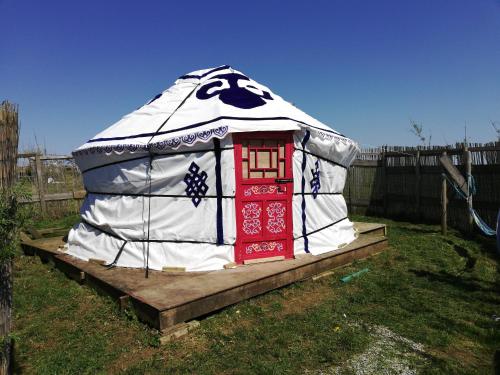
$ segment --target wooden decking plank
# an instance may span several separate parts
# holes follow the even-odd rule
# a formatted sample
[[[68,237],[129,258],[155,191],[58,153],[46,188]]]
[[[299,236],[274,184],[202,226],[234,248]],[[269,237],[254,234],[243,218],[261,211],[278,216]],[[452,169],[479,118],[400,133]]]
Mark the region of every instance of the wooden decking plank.
[[[275,289],[279,288],[297,281],[302,280],[331,269],[351,262],[356,259],[361,259],[378,252],[382,251],[388,243],[384,240],[366,244],[366,246],[360,248],[355,251],[345,252],[336,256],[326,257],[320,261],[314,262],[306,262],[297,267],[280,270],[271,274],[266,277],[256,278],[249,282],[231,287],[213,294],[197,299],[188,299],[184,304],[164,309],[161,313],[160,318],[160,323],[162,328],[206,314],[210,312],[266,292]]]
[[[53,259],[56,266],[71,277],[118,299],[126,295],[130,296],[130,302],[140,319],[159,329],[164,329],[176,324],[192,319],[246,299],[303,279],[310,277],[381,251],[387,246],[387,238],[378,234],[385,233],[385,224],[356,223],[356,227],[361,234],[357,240],[341,249],[317,256],[310,256],[276,262],[247,265],[219,271],[201,272],[178,272],[174,273],[155,271],[150,271],[149,278],[145,278],[144,269],[123,268],[119,267],[110,269],[94,263],[83,261],[58,251],[58,247],[63,244],[62,237],[45,238],[23,242],[23,246],[28,254],[30,249],[44,259]]]
[[[386,226],[385,224],[375,223],[359,222],[355,222],[354,225],[355,228],[358,232],[360,234],[380,235],[382,236],[386,235]]]
[[[218,293],[225,290],[245,285],[274,275],[278,273],[290,271],[302,267],[307,264],[314,264],[330,258],[334,258],[360,248],[387,241],[382,237],[367,237],[360,238],[353,243],[340,250],[312,257],[296,259],[291,259],[280,262],[264,263],[256,265],[249,265],[227,270],[210,272],[185,279],[174,279],[156,286],[155,288],[135,288],[134,295],[151,302],[151,304],[160,310],[164,310],[174,308],[184,304],[186,300],[192,300],[204,298]],[[170,298],[163,298],[166,294]]]

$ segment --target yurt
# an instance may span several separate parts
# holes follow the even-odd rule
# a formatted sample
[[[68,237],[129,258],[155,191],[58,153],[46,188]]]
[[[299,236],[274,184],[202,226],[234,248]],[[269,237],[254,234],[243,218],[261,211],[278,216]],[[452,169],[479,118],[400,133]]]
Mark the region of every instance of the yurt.
[[[197,71],[179,77],[172,86],[94,137],[72,153],[82,173],[87,194],[81,209],[81,221],[68,234],[67,253],[82,260],[99,259],[109,266],[142,268],[161,271],[164,267],[181,267],[188,271],[220,270],[229,263],[241,264],[253,259],[282,256],[286,259],[308,253],[315,255],[337,250],[354,240],[356,235],[352,222],[347,218],[346,204],[342,195],[347,169],[359,150],[356,143],[287,102],[267,88],[227,65],[215,68]]]

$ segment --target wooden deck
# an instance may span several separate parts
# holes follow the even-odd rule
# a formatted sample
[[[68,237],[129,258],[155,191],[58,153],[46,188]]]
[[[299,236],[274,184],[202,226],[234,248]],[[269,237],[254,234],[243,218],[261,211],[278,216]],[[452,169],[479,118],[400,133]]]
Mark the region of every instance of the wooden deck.
[[[356,259],[361,259],[382,251],[387,247],[386,228],[384,224],[362,223],[355,223],[360,235],[357,240],[340,250],[316,256],[308,255],[295,259],[241,266],[235,268],[218,271],[189,273],[185,272],[167,272],[151,271],[147,280],[144,276],[144,270],[140,269],[119,268],[107,269],[101,265],[76,259],[58,250],[63,244],[62,237],[45,238],[23,241],[22,246],[26,254],[39,256],[44,261],[51,261],[59,269],[75,280],[90,286],[117,299],[121,306],[131,304],[140,319],[160,330],[166,330],[177,324],[191,320],[224,307],[297,281],[309,278],[336,267],[347,264]]]

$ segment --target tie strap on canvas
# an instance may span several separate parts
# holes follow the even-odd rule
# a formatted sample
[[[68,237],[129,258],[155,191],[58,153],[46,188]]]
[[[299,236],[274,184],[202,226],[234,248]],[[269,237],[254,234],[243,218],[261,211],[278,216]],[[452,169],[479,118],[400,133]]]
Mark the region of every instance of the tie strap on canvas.
[[[128,242],[127,240],[124,240],[124,242],[120,248],[115,258],[112,263],[111,263],[107,265],[106,266],[107,269],[110,269],[115,267],[122,253],[125,246]]]

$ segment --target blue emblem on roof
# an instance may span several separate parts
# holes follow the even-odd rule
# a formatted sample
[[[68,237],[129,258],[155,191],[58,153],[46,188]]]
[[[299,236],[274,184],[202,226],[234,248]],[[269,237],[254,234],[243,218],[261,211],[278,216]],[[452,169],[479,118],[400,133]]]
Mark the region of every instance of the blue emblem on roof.
[[[224,103],[231,106],[243,109],[252,109],[266,104],[268,100],[273,100],[269,92],[256,88],[255,86],[249,85],[242,87],[238,86],[238,81],[251,81],[248,77],[238,73],[230,73],[226,74],[221,74],[210,78],[210,82],[202,86],[196,93],[196,97],[201,100],[205,100],[218,95],[220,100]],[[226,81],[229,85],[229,87],[218,89],[217,88],[223,86],[223,81]],[[259,94],[252,90],[263,92]]]

